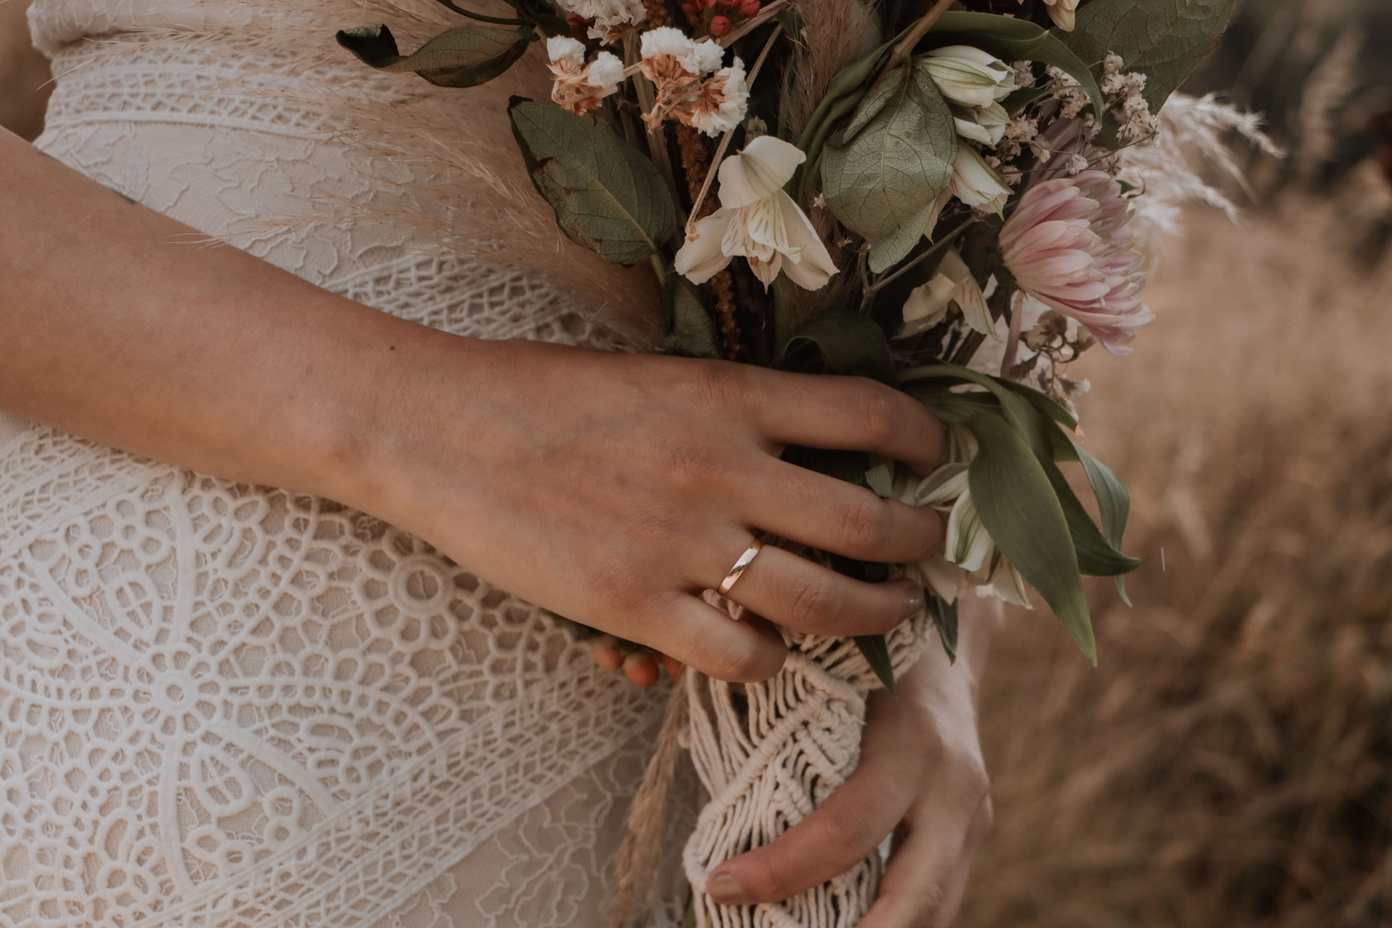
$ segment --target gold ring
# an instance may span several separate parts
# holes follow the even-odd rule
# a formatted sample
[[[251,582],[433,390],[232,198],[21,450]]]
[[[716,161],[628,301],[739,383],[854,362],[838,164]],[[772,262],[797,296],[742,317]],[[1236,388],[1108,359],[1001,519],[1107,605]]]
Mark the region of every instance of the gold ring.
[[[729,592],[745,571],[765,544],[756,538],[740,556],[721,583],[717,591],[722,596],[728,595]]]

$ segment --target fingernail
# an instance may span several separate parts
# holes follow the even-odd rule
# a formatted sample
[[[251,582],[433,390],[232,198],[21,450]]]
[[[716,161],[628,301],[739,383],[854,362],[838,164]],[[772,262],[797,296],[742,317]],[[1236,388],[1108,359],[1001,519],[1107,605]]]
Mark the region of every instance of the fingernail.
[[[925,600],[925,594],[923,588],[917,584],[913,584],[911,588],[905,604],[904,618],[911,618],[915,616],[924,608]]]
[[[747,901],[745,893],[742,887],[733,875],[727,873],[723,873],[710,878],[707,883],[707,893],[716,903],[724,905],[734,905],[743,904]]]

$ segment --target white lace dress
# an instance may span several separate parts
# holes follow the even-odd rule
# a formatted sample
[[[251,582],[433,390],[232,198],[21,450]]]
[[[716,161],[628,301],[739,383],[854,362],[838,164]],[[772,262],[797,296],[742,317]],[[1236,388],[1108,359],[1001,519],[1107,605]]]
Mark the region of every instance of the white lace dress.
[[[392,526],[324,500],[210,479],[0,414],[0,926],[525,926],[598,925],[602,877],[663,698],[597,669],[561,622],[478,579]],[[468,336],[530,338],[617,348],[623,339],[595,320],[595,306],[534,269],[490,258],[479,232],[468,255],[398,220],[433,201],[419,196],[424,167],[374,155],[343,140],[340,115],[351,103],[312,103],[304,81],[373,93],[408,92],[351,61],[301,68],[302,48],[276,45],[280,34],[307,35],[392,16],[356,0],[312,5],[182,0],[38,0],[30,14],[37,44],[54,56],[58,82],[41,148],[117,190],[329,289],[385,311]],[[344,203],[358,208],[357,220],[343,224]]]

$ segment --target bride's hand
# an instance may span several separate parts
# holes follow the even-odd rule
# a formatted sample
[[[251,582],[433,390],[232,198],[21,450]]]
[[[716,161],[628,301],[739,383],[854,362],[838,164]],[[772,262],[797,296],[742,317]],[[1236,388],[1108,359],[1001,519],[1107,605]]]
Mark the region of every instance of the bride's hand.
[[[889,562],[917,561],[939,548],[943,530],[940,516],[779,460],[786,443],[877,452],[925,470],[934,465],[942,445],[942,427],[913,398],[868,380],[780,373],[748,366],[646,355],[614,355],[526,342],[483,343],[417,328],[410,338],[386,347],[375,416],[357,458],[346,500],[422,536],[494,584],[582,623],[644,645],[721,679],[749,680],[767,677],[780,667],[786,650],[774,629],[760,620],[737,622],[699,599],[700,590],[717,587],[758,530],[853,558]],[[797,631],[841,636],[885,632],[922,606],[922,590],[907,579],[875,585],[856,581],[770,545],[756,556],[729,595],[757,615]],[[408,389],[389,380],[407,376]]]
[[[859,769],[819,808],[773,843],[739,856],[712,870],[706,889],[716,901],[729,904],[779,901],[838,875],[865,858],[892,832],[895,842],[877,900],[858,928],[936,928],[952,924],[960,906],[972,861],[992,822],[992,804],[977,731],[976,681],[1000,616],[999,601],[968,596],[960,602],[962,636],[957,664],[950,666],[934,635],[928,653],[899,681],[897,698],[880,691],[871,695]]]
[[[0,370],[0,408],[132,452],[229,480],[281,487],[338,500],[421,536],[492,584],[575,620],[656,649],[719,678],[747,680],[774,674],[786,654],[778,635],[762,621],[735,622],[697,598],[700,589],[717,586],[760,530],[859,559],[903,562],[924,558],[942,542],[940,517],[778,460],[784,443],[875,451],[926,469],[934,464],[942,444],[942,427],[914,399],[868,380],[786,374],[728,363],[610,354],[524,342],[487,342],[444,334],[349,302],[238,250],[180,245],[194,230],[115,195],[0,129],[0,327],[7,349]],[[792,629],[838,635],[884,632],[922,602],[912,583],[859,584],[771,546],[757,556],[732,592],[750,610]]]

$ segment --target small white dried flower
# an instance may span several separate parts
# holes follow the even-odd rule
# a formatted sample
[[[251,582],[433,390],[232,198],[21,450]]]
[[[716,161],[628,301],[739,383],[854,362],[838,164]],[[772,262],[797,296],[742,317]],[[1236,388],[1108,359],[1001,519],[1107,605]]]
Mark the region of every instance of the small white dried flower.
[[[601,105],[602,98],[616,92],[623,79],[623,64],[617,57],[602,50],[588,66],[585,62],[585,46],[574,38],[558,36],[547,39],[549,67],[555,79],[552,92],[552,100],[573,114],[580,115],[595,109]]]
[[[589,37],[606,43],[613,43],[628,29],[643,22],[647,18],[642,0],[555,0],[562,11],[575,14],[586,20],[592,20],[593,24],[588,30]]]
[[[708,40],[696,42],[676,28],[662,27],[644,33],[641,42],[641,71],[654,84],[656,99],[652,111],[642,116],[650,125],[656,126],[669,119],[692,126],[709,135],[718,135],[738,125],[746,112],[748,91],[742,62],[737,57],[729,67],[720,67],[725,52],[716,42]],[[717,72],[708,78],[703,77],[709,71]]]

